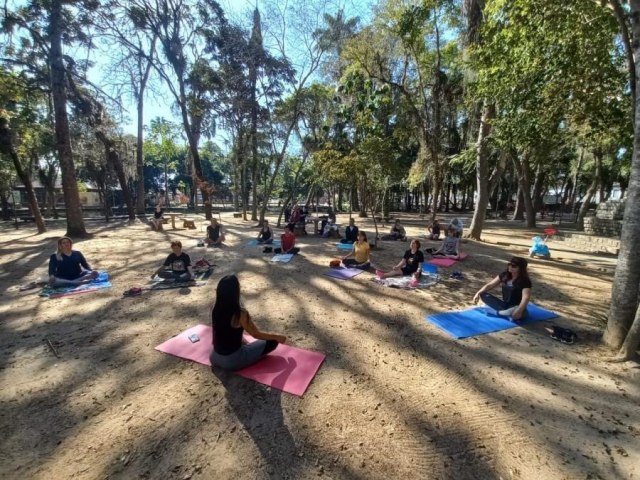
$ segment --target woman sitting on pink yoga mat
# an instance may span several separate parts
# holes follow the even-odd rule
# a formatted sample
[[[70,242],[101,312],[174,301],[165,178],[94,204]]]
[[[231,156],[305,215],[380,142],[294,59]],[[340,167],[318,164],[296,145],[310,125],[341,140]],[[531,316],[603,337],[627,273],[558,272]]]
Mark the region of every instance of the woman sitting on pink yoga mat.
[[[213,350],[210,356],[211,364],[227,370],[237,370],[248,366],[256,362],[265,355],[276,349],[279,343],[286,343],[286,336],[261,332],[254,324],[249,314],[240,304],[240,287],[238,279],[234,274],[223,277],[219,282],[216,291],[216,301],[212,311]],[[243,334],[245,330],[257,340],[247,344],[243,342]]]
[[[520,320],[527,316],[527,305],[530,299],[532,285],[527,272],[527,259],[520,257],[513,257],[508,264],[507,271],[503,272],[486,284],[477,292],[473,298],[473,302],[477,303],[478,299],[482,299],[485,304],[496,311],[498,315],[512,318],[514,320]],[[502,300],[486,292],[500,285],[502,286]]]
[[[460,258],[459,245],[460,238],[457,236],[457,232],[455,228],[449,227],[446,236],[443,241],[441,245],[436,251],[432,252],[432,256],[442,256],[456,260]]]

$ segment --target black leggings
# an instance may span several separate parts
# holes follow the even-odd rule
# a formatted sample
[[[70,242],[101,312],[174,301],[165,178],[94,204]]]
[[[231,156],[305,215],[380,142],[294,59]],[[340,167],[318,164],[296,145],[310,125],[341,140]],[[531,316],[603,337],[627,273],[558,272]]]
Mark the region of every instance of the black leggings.
[[[266,343],[262,353],[262,355],[265,355],[271,352],[276,349],[279,343],[277,341],[273,340],[266,340]]]

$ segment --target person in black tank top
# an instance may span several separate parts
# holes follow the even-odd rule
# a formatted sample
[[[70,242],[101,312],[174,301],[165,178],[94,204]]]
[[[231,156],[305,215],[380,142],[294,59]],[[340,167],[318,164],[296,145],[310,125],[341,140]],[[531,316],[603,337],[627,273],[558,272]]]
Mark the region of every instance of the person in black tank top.
[[[235,370],[243,368],[256,362],[265,355],[276,349],[279,343],[286,343],[286,336],[261,332],[254,324],[247,310],[240,305],[240,287],[238,279],[234,274],[223,277],[219,282],[216,291],[216,301],[211,314],[213,333],[213,349],[210,358],[212,364],[227,370]],[[249,343],[243,343],[243,334],[244,330],[258,340]]]
[[[529,302],[531,294],[532,284],[527,271],[528,261],[522,257],[513,257],[509,262],[507,266],[507,271],[501,273],[492,280],[486,284],[477,292],[473,298],[473,302],[477,303],[478,299],[482,299],[483,303],[495,310],[501,316],[510,317],[514,320],[519,320],[524,319],[527,315],[527,306]],[[501,299],[487,292],[499,286],[502,288],[502,299]]]

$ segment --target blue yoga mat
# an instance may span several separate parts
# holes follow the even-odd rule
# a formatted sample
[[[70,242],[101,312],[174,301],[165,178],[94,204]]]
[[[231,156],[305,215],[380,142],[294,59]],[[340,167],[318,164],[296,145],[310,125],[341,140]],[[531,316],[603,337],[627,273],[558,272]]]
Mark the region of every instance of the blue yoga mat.
[[[281,245],[281,241],[279,240],[275,240],[270,244],[262,243],[264,244],[258,244],[258,241],[255,239],[253,239],[248,241],[246,245],[249,246],[258,246],[258,245],[262,247],[280,247]]]
[[[49,298],[57,298],[79,294],[87,293],[106,288],[110,288],[112,285],[109,279],[108,273],[101,271],[96,279],[90,282],[84,284],[72,286],[63,286],[55,287],[45,286],[39,294],[39,296]]]
[[[450,312],[428,315],[426,318],[427,321],[439,327],[456,339],[460,339],[474,336],[508,329],[520,326],[525,326],[540,321],[550,320],[559,316],[552,311],[546,310],[530,302],[527,307],[528,313],[526,320],[515,322],[496,315],[494,310],[487,307],[478,307],[462,311]]]
[[[336,243],[336,245],[337,249],[344,250],[352,250],[353,248],[353,244],[343,243]]]

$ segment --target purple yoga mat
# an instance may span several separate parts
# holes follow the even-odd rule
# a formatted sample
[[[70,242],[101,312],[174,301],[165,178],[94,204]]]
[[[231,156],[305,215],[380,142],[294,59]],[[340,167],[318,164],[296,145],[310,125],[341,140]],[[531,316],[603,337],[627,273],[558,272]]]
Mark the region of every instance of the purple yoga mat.
[[[360,269],[350,268],[339,267],[341,268],[332,268],[324,272],[324,275],[335,278],[344,280],[352,278],[358,275],[364,271]]]
[[[326,357],[323,353],[305,350],[287,345],[280,344],[276,349],[255,364],[233,373],[238,375],[298,396],[302,396]],[[154,348],[162,352],[209,366],[211,365],[209,358],[212,348],[212,327],[207,325],[197,325],[188,329]],[[193,334],[197,334],[201,339],[193,344],[188,337]],[[245,340],[250,341],[256,340],[245,333]]]
[[[455,264],[458,260],[453,259],[444,257],[437,257],[437,256],[426,262],[432,265],[443,267],[449,267]],[[460,253],[460,261],[467,257],[467,253]]]

